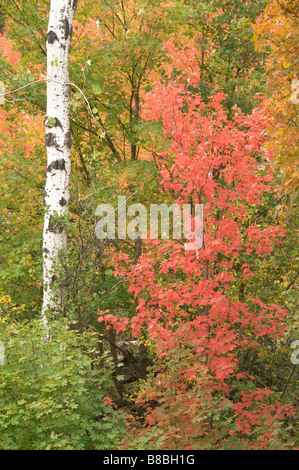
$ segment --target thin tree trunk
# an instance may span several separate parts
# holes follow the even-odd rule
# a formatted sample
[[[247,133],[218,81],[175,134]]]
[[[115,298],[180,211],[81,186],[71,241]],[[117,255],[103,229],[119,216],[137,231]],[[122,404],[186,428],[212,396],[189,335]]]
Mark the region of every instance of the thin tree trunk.
[[[44,198],[45,212],[43,238],[43,274],[44,290],[42,316],[45,322],[48,312],[61,309],[63,294],[62,289],[56,286],[54,281],[60,277],[60,258],[67,253],[67,239],[65,227],[66,217],[68,213],[69,199],[69,187],[71,168],[71,139],[69,110],[70,102],[69,69],[69,57],[71,42],[73,16],[77,6],[77,0],[50,0],[50,14],[46,39],[47,51],[47,114],[45,122],[46,135],[45,139],[47,154],[47,172]]]

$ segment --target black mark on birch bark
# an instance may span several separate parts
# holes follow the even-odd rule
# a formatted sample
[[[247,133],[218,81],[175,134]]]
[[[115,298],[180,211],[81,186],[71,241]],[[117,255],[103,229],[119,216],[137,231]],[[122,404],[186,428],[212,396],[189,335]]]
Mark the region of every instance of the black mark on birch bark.
[[[55,118],[55,123],[54,127],[60,127],[63,131],[63,127],[59,119],[57,118]]]
[[[48,194],[45,189],[43,197],[43,202],[44,206],[47,206],[46,201],[46,197],[48,197]]]
[[[48,166],[47,171],[50,172],[53,170],[57,170],[66,171],[65,162],[66,161],[62,158],[54,161]]]
[[[49,125],[49,120],[47,115],[44,121],[44,125],[49,128],[54,128],[58,127],[62,129],[63,131],[63,127],[59,119],[57,118],[52,118],[55,119],[55,123],[53,125]]]
[[[50,147],[54,146],[57,151],[62,152],[62,151],[58,143],[57,142],[55,134],[51,133],[47,133],[45,139],[45,143],[46,147]]]
[[[62,206],[66,205],[67,203],[66,199],[63,197],[59,200],[59,204]]]
[[[45,137],[45,143],[46,147],[49,147],[54,146],[56,148],[58,145],[56,140],[56,136],[53,133],[49,132],[51,133],[47,133]]]
[[[65,135],[64,143],[66,146],[66,147],[70,149],[72,145],[72,138],[71,133],[69,130]]]
[[[64,229],[64,223],[58,220],[53,220],[53,216],[51,214],[49,221],[48,230],[56,234],[62,233]]]
[[[67,101],[69,101],[70,97],[70,89],[69,85],[66,85],[64,91],[64,95]]]
[[[50,43],[48,44],[52,44],[56,41],[55,40],[59,41],[58,40],[57,34],[53,31],[49,31],[47,35],[46,36],[46,42]]]
[[[73,3],[73,10],[76,11],[78,3],[78,0],[74,0]]]
[[[68,19],[66,18],[62,21],[63,23],[64,35],[64,39],[67,40],[69,36],[70,32],[70,28]]]

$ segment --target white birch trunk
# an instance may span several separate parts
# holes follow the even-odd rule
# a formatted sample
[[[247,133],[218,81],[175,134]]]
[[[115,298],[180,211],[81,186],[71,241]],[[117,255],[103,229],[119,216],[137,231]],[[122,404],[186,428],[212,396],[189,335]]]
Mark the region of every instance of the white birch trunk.
[[[45,139],[47,154],[47,172],[44,198],[45,212],[43,238],[43,279],[44,289],[42,313],[42,318],[46,322],[47,313],[61,308],[62,301],[62,289],[54,286],[54,281],[59,277],[61,256],[67,253],[67,240],[64,220],[68,213],[69,199],[69,187],[71,168],[71,139],[69,109],[70,105],[69,66],[69,58],[72,30],[73,16],[77,6],[77,0],[50,0],[50,14],[46,39],[47,51],[47,113],[45,123],[46,135]]]

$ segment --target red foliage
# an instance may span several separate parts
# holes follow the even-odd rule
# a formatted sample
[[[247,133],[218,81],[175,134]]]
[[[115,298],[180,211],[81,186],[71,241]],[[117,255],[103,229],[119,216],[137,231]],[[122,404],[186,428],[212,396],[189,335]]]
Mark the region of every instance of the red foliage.
[[[194,90],[200,79],[195,49],[176,51],[171,43],[166,44],[176,75],[166,83],[158,81],[154,90],[146,96],[145,114],[149,119],[162,121],[165,138],[170,139],[170,147],[163,155],[174,164],[161,170],[161,183],[165,191],[175,196],[175,203],[184,204],[192,201],[204,204],[204,246],[198,251],[185,251],[183,241],[173,240],[165,242],[147,241],[145,249],[136,266],[126,255],[120,255],[116,274],[124,275],[137,302],[137,311],[130,324],[133,335],[148,337],[162,365],[156,369],[152,382],[138,398],[143,405],[153,400],[159,404],[149,408],[142,436],[154,441],[153,429],[164,430],[160,435],[164,448],[217,448],[270,448],[275,437],[275,429],[281,424],[286,408],[263,402],[272,392],[258,389],[240,395],[232,384],[233,380],[254,380],[253,376],[241,368],[240,353],[256,348],[260,339],[269,335],[273,338],[280,338],[285,331],[286,311],[276,305],[266,305],[257,299],[242,301],[236,296],[234,285],[237,280],[255,276],[250,266],[252,257],[263,258],[269,254],[284,232],[279,226],[262,229],[251,223],[247,224],[251,205],[260,205],[264,192],[272,191],[270,169],[261,172],[257,162],[257,156],[266,160],[270,158],[263,150],[266,119],[261,110],[255,109],[251,115],[243,115],[238,109],[230,121],[221,105],[225,95],[217,91],[206,105]],[[105,318],[119,330],[123,329],[124,321],[110,315]],[[218,422],[214,418],[218,412],[224,418]],[[255,444],[249,439],[252,431]],[[253,432],[258,426],[260,433]]]
[[[19,51],[13,49],[13,45],[11,41],[6,37],[6,33],[2,33],[4,34],[0,34],[0,49],[7,60],[11,65],[18,63],[21,57],[21,55]]]

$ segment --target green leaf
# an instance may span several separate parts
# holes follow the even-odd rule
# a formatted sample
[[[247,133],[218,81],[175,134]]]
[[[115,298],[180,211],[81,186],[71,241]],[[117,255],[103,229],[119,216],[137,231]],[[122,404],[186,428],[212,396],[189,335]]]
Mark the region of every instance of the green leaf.
[[[98,85],[93,85],[93,90],[95,94],[101,94],[102,92],[102,90],[100,86]]]

